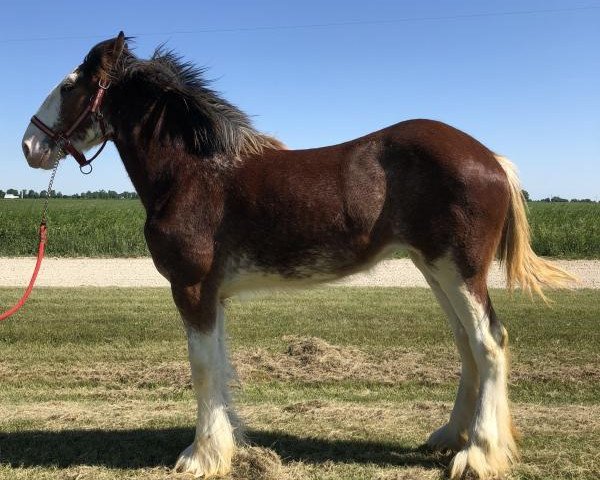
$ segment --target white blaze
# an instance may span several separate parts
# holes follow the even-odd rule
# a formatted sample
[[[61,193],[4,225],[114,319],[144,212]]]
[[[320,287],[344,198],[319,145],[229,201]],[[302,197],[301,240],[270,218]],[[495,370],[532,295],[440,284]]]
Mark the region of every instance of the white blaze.
[[[53,167],[54,153],[51,149],[55,147],[49,145],[47,135],[30,123],[24,135],[22,142],[24,147],[28,149],[27,159],[31,166],[46,168]],[[65,84],[75,82],[78,78],[78,72],[75,70],[65,77],[49,94],[35,114],[43,123],[52,129],[55,130],[59,120],[62,100],[61,89]]]

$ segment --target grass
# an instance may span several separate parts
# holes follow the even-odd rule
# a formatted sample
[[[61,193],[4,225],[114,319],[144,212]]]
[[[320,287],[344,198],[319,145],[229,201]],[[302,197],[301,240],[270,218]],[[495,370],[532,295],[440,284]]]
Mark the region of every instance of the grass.
[[[537,202],[529,205],[533,250],[540,255],[561,258],[600,258],[600,204],[582,203],[543,203]]]
[[[449,330],[428,289],[338,288],[296,293],[277,293],[247,302],[231,301],[227,308],[231,351],[244,387],[236,389],[235,398],[254,445],[274,451],[282,460],[265,462],[237,460],[236,480],[307,479],[349,480],[442,479],[448,458],[418,449],[429,433],[447,419],[457,384],[459,366]],[[193,439],[194,405],[190,387],[183,330],[167,289],[105,289],[37,289],[24,312],[0,325],[0,478],[146,479],[177,478],[169,470],[178,454]],[[596,479],[600,477],[600,383],[599,346],[600,291],[581,290],[551,294],[555,302],[551,308],[520,295],[510,296],[501,290],[492,293],[498,312],[510,331],[512,346],[511,394],[517,424],[523,432],[523,460],[509,477],[515,479]],[[0,306],[19,296],[17,289],[0,289]]]
[[[47,255],[59,257],[132,257],[147,256],[148,252],[143,235],[145,213],[139,200],[90,200],[52,199],[48,210],[49,239]],[[37,230],[40,222],[43,200],[0,200],[0,256],[31,256],[37,252]]]
[[[147,256],[148,252],[143,237],[144,212],[139,200],[87,200],[53,199],[50,205],[49,216],[50,240],[47,253],[52,256],[119,257]],[[533,248],[539,255],[560,258],[600,258],[600,204],[572,203],[544,203],[537,202],[529,204]],[[28,200],[0,200],[0,256],[28,256],[36,253],[36,231],[40,218],[42,201]]]

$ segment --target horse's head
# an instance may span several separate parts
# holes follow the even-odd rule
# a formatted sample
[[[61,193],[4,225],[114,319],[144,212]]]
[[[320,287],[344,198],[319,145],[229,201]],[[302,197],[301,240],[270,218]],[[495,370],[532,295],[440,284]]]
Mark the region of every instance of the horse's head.
[[[92,48],[81,65],[63,79],[49,94],[33,118],[24,135],[22,143],[23,152],[30,166],[36,168],[51,169],[57,160],[63,158],[69,153],[83,152],[101,143],[108,132],[103,132],[103,122],[99,120],[101,113],[98,108],[94,109],[94,103],[101,104],[103,94],[98,93],[110,84],[113,70],[126,47],[124,35],[121,31],[117,37],[100,43]]]

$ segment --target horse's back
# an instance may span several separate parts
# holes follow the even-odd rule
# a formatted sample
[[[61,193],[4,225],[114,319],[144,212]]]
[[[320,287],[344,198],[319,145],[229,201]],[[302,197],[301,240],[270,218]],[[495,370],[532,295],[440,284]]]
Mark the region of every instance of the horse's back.
[[[491,174],[499,174],[503,177],[503,172],[492,151],[472,136],[454,127],[439,121],[427,119],[409,119],[354,139],[333,145],[304,149],[285,150],[267,149],[262,156],[253,158],[249,165],[263,168],[264,163],[275,166],[274,170],[294,172],[305,175],[309,172],[319,172],[328,167],[339,167],[339,165],[359,158],[364,166],[368,165],[367,160],[390,163],[417,161],[417,165],[423,169],[436,166],[440,169],[447,169],[450,174],[464,176],[474,169]]]

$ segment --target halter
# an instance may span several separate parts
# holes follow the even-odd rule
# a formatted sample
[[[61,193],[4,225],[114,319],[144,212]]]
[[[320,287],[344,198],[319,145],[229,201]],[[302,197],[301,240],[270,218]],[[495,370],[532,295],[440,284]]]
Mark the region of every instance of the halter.
[[[67,131],[56,131],[47,125],[35,115],[31,119],[31,123],[47,135],[64,151],[73,156],[78,163],[82,173],[87,174],[91,173],[92,169],[91,164],[101,153],[109,140],[103,114],[99,111],[106,91],[110,86],[110,81],[105,82],[101,79],[98,83],[98,88],[96,93],[91,99],[89,103]],[[98,151],[88,160],[85,156],[83,152],[74,147],[71,141],[71,137],[78,128],[90,115],[94,116],[98,122],[104,139],[102,144]],[[90,171],[84,171],[83,168],[90,165]]]

